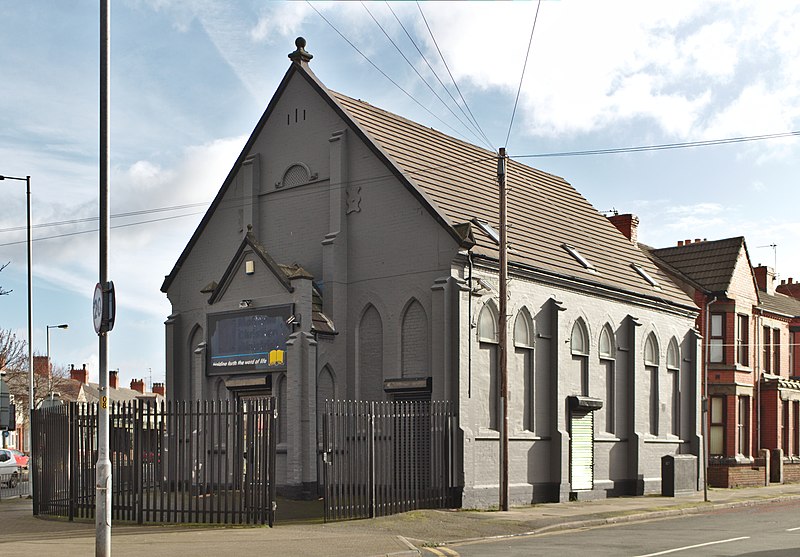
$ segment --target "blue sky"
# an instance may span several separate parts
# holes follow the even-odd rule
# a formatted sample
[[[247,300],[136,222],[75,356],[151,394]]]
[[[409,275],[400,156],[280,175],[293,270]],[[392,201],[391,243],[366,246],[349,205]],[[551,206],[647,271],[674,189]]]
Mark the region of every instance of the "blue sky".
[[[110,337],[110,368],[120,368],[120,379],[164,380],[164,322],[171,308],[159,289],[286,71],[296,35],[307,38],[313,71],[331,88],[478,144],[477,140],[437,99],[387,39],[373,15],[440,96],[460,115],[396,20],[395,13],[453,95],[457,96],[416,4],[366,3],[312,3],[357,48],[410,95],[389,82],[305,2],[114,0],[112,8],[111,208],[112,220],[110,274],[118,293],[117,324]],[[542,2],[516,115],[507,148],[510,156],[702,140],[800,131],[800,4],[794,2],[565,2]],[[96,222],[87,221],[98,214],[99,9],[96,1],[0,1],[0,76],[0,174],[32,177],[34,234],[34,350],[45,353],[45,326],[69,322],[70,329],[51,331],[51,351],[55,364],[87,363],[96,381],[98,344],[91,320],[91,297],[98,270]],[[604,156],[520,159],[569,180],[597,209],[636,213],[640,219],[640,240],[661,248],[684,239],[745,236],[753,263],[777,264],[779,278],[800,277],[798,194],[800,139],[792,138],[712,147]],[[421,9],[472,113],[495,149],[505,142],[537,3],[425,3]],[[0,181],[0,263],[11,262],[0,275],[0,285],[14,293],[0,298],[0,325],[26,336],[25,183]]]

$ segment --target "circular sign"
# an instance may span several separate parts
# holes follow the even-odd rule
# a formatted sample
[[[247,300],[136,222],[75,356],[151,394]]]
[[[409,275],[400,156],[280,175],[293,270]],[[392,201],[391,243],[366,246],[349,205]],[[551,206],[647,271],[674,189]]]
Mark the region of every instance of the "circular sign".
[[[100,334],[103,322],[103,288],[101,284],[97,282],[93,296],[93,322],[96,333]]]

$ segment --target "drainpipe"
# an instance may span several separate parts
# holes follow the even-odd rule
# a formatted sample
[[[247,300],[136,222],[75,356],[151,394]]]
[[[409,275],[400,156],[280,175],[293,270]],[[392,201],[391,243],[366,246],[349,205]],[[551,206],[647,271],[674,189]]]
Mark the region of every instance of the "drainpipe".
[[[708,463],[709,441],[709,426],[708,421],[709,415],[709,405],[710,399],[708,395],[708,367],[710,360],[710,344],[709,340],[710,326],[710,306],[718,300],[717,295],[714,298],[706,303],[704,318],[705,324],[704,339],[705,347],[703,361],[703,379],[704,383],[702,411],[704,439],[703,461],[704,465],[704,501],[708,503],[708,478],[707,480],[709,461]]]
[[[472,304],[473,278],[473,263],[471,250],[468,250],[467,253],[469,270],[468,281],[468,288],[469,292],[468,297],[468,329],[467,333],[468,347],[468,398],[471,398],[471,394],[472,348],[472,314],[471,310]]]

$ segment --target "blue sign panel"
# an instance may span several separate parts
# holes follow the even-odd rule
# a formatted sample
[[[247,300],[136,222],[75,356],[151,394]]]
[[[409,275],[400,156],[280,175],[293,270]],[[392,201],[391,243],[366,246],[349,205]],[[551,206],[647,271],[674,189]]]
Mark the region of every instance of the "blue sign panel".
[[[281,371],[286,369],[286,342],[292,331],[291,325],[287,323],[293,314],[293,305],[262,307],[208,315],[208,336],[209,340],[207,370],[208,375],[236,374],[250,372]]]

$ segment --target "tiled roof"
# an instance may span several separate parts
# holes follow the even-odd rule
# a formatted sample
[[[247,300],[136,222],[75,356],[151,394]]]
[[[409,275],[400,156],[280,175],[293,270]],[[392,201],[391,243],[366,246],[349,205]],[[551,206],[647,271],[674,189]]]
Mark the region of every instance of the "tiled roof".
[[[538,270],[693,307],[693,302],[639,249],[628,240],[576,190],[562,178],[543,172],[510,159],[507,170],[510,262]],[[341,94],[330,92],[341,107],[382,150],[400,171],[454,227],[478,218],[498,229],[499,213],[496,154]],[[497,259],[498,244],[477,226],[473,226],[473,235],[477,243],[473,252]],[[574,247],[593,266],[594,272],[583,265],[564,248],[564,244]],[[654,288],[632,265],[636,264],[657,281],[659,288]]]
[[[731,281],[739,255],[744,245],[744,237],[735,237],[721,240],[697,242],[682,246],[657,249],[652,249],[650,253],[668,265],[684,274],[708,292],[723,292],[727,290]]]
[[[762,309],[783,315],[793,317],[800,317],[800,301],[792,297],[779,293],[772,295],[760,290],[758,293],[759,299],[759,305]]]

